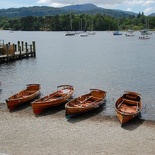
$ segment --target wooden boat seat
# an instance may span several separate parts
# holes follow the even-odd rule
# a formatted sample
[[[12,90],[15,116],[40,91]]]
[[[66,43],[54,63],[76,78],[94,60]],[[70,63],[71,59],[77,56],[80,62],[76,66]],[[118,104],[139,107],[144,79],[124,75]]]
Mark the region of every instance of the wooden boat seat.
[[[132,114],[133,113],[135,113],[139,110],[138,105],[138,101],[137,103],[136,101],[137,105],[129,104],[125,102],[122,102],[121,105],[119,105],[118,109],[119,111]]]
[[[81,104],[81,107],[86,107],[90,106],[92,102],[91,101],[87,101],[83,104]]]
[[[103,99],[99,97],[96,97],[92,96],[89,100],[94,101],[98,101]]]
[[[96,101],[99,101],[103,99],[99,97],[95,97],[90,95],[91,96],[85,96],[87,97],[83,98],[76,99],[74,103],[70,103],[70,106],[75,107],[84,107],[82,108],[87,107],[88,107],[92,105],[92,106],[96,106]]]
[[[139,102],[137,101],[127,99],[123,99],[121,103],[117,106],[118,110],[122,112],[128,113],[132,114],[130,113],[136,113],[139,109]]]
[[[130,113],[136,113],[137,111],[137,106],[134,105],[130,106],[132,105],[122,104],[119,108],[118,110],[122,112],[128,113],[132,114]]]
[[[32,94],[37,91],[31,90],[31,91],[27,91],[23,93],[26,94]]]
[[[72,103],[71,101],[70,106],[73,107],[81,107],[82,104],[78,103],[80,102],[76,103]]]
[[[136,95],[126,94],[125,97],[126,99],[133,100],[138,100],[140,98]]]
[[[62,89],[64,90],[60,90],[59,93],[65,94],[70,92],[72,90],[68,89]]]
[[[127,99],[123,99],[123,104],[124,102],[130,105],[136,105],[140,102],[136,101]]]

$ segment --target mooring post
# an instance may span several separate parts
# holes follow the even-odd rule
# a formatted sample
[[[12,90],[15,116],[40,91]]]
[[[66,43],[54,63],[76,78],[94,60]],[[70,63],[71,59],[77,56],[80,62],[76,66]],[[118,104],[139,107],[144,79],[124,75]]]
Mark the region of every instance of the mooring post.
[[[36,52],[35,41],[32,42],[33,48],[33,52],[35,58],[36,56]]]
[[[20,51],[20,41],[18,41],[17,45],[18,43],[18,51]]]
[[[25,47],[26,53],[26,57],[28,57],[28,51],[27,42],[25,42]]]
[[[11,45],[13,46],[13,60],[15,60],[15,44]]]
[[[6,44],[6,49],[7,61],[8,63],[9,59],[8,48],[8,44]]]
[[[33,45],[30,45],[30,49],[31,57],[33,57],[32,46]]]
[[[12,44],[14,45],[14,50],[16,53],[17,49],[17,45],[16,44]]]
[[[19,46],[19,50],[20,54],[19,57],[21,60],[21,46]]]
[[[21,48],[21,50],[24,51],[24,44],[22,40],[21,45],[22,43]]]

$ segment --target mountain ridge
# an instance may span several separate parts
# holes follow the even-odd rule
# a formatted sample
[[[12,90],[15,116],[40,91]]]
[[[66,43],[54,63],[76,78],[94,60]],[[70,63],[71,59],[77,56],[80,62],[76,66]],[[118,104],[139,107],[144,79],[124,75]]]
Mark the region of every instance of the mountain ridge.
[[[24,7],[16,8],[0,9],[0,17],[5,17],[14,18],[18,17],[35,16],[42,16],[59,15],[72,13],[75,14],[93,14],[91,15],[98,14],[103,14],[115,17],[124,17],[135,16],[138,14],[136,13],[127,11],[119,10],[115,10],[102,8],[90,3],[86,3],[88,4],[79,4],[67,6],[57,8],[53,7],[44,6],[40,6]],[[155,13],[152,13],[153,16]]]

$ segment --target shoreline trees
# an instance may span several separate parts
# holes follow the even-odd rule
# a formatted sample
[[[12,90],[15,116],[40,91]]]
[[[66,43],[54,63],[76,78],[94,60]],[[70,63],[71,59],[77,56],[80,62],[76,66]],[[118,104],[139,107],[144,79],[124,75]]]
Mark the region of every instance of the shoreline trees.
[[[119,21],[119,29],[121,30],[125,30],[129,29],[138,30],[145,29],[146,27],[146,18],[149,18],[149,29],[155,30],[155,17],[148,17],[143,14],[144,13],[140,14],[140,12],[136,17],[132,15],[133,16],[127,17],[122,17],[116,18],[111,16],[100,14],[93,15],[79,14],[71,14],[72,20],[72,29],[73,31],[77,31],[82,29],[84,30],[86,25],[87,26],[86,30],[92,30],[92,23],[93,25],[93,29],[96,31],[113,31],[118,29],[118,19]],[[61,15],[48,16],[40,17],[30,16],[18,18],[10,18],[0,17],[0,29],[7,30],[12,30],[33,31],[66,31],[70,30],[70,14],[65,14]]]

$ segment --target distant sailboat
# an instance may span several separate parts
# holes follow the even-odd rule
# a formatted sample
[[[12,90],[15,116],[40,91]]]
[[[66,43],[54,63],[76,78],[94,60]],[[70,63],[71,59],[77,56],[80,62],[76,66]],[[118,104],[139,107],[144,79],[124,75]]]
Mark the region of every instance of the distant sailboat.
[[[147,35],[142,35],[138,38],[141,39],[149,39],[151,38]]]
[[[114,35],[122,35],[121,31],[120,33],[119,30],[119,20],[118,22],[118,30],[114,31],[113,34]]]
[[[119,30],[115,30],[117,31],[113,32],[113,35],[122,35],[121,31],[120,33]]]
[[[149,18],[146,18],[146,29],[140,30],[142,36],[143,35],[152,35],[152,32],[149,31]]]
[[[70,23],[71,31],[66,32],[64,35],[67,36],[74,36],[76,34],[73,30],[72,32],[72,18],[70,13]]]
[[[88,32],[89,35],[95,35],[96,34],[94,30],[93,21],[91,24],[91,31]]]
[[[79,23],[79,30],[75,32],[77,33],[75,34],[80,34],[85,32],[82,30],[82,18]]]
[[[88,37],[90,35],[86,32],[82,33],[79,35],[82,37]]]
[[[79,37],[88,37],[89,35],[89,33],[87,31],[87,22],[85,18],[85,29],[84,27],[85,31],[79,35],[81,36]]]
[[[125,36],[130,37],[131,37],[135,36],[134,31],[134,30],[129,29],[125,35]]]

